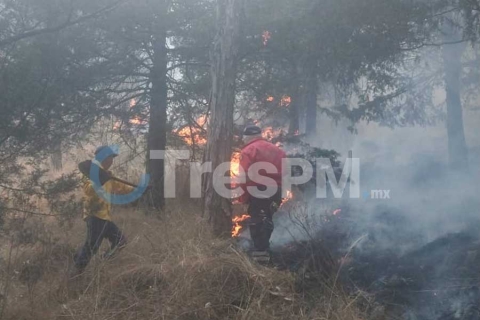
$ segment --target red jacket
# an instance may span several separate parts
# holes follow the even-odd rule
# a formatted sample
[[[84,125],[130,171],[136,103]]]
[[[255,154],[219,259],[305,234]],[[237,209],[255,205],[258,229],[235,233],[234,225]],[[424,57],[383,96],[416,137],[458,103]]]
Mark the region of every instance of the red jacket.
[[[244,193],[238,200],[242,203],[247,203],[249,199],[249,195],[247,189],[248,186],[270,186],[275,185],[280,188],[282,183],[282,159],[286,158],[286,153],[275,145],[263,139],[259,138],[248,143],[241,151],[240,166],[244,169],[246,176],[247,174],[246,184],[238,184],[243,189]],[[257,182],[252,181],[248,174],[251,165],[259,162],[266,162],[272,164],[276,169],[276,173],[268,173],[264,170],[259,170],[260,176],[256,178]],[[270,179],[262,179],[266,177]]]

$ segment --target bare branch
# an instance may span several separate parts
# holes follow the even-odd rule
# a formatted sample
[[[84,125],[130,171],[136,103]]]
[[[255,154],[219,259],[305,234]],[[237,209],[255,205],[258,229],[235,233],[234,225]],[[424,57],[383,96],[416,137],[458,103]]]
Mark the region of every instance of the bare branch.
[[[184,63],[180,63],[170,66],[167,70],[167,71],[171,71],[177,68],[183,67],[186,66],[195,66],[208,68],[212,66],[211,65],[206,63],[184,62]]]
[[[71,14],[65,22],[55,27],[50,27],[29,31],[16,35],[0,41],[0,48],[11,44],[24,39],[44,34],[53,33],[57,32],[61,30],[81,23],[99,16],[102,14],[110,11],[117,7],[121,2],[126,0],[118,0],[113,3],[95,12],[78,18],[74,20],[71,20]]]

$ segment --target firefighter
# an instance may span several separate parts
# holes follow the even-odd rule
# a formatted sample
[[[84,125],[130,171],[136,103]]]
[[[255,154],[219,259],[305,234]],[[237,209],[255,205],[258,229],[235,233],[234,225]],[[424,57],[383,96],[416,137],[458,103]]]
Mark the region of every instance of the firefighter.
[[[74,258],[75,268],[72,275],[77,275],[82,273],[85,269],[94,254],[96,254],[104,239],[108,239],[111,245],[110,250],[105,253],[103,257],[108,258],[127,244],[126,237],[112,220],[111,214],[112,204],[99,196],[94,189],[92,180],[85,178],[83,190],[84,192],[84,217],[87,227],[87,235],[85,243]],[[134,189],[130,187],[114,180],[108,180],[103,185],[103,190],[109,194],[129,194]],[[92,165],[96,165],[108,172],[118,154],[114,150],[107,146],[100,146],[95,152],[95,156],[108,149],[110,155],[99,164],[95,159]]]
[[[240,186],[244,192],[242,196],[238,199],[240,203],[248,204],[248,213],[251,217],[250,223],[249,227],[254,246],[254,250],[253,255],[268,255],[270,244],[270,238],[274,229],[273,220],[273,215],[281,204],[282,198],[281,183],[282,185],[282,161],[286,156],[285,152],[275,145],[265,140],[262,136],[262,130],[257,126],[248,126],[244,129],[243,136],[243,141],[245,145],[241,151],[240,164],[246,175],[246,180]],[[256,170],[249,171],[252,165],[261,163],[266,163],[271,169],[275,168],[277,170],[262,169],[258,170],[258,176],[255,172]],[[273,195],[267,194],[267,188],[277,191]]]

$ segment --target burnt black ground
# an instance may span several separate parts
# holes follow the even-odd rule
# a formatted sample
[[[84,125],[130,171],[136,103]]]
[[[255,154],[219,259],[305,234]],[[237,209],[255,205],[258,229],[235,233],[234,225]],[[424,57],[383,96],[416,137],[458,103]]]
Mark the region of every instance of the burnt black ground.
[[[348,209],[343,209],[344,216],[331,219],[322,231],[312,240],[288,244],[273,251],[273,261],[276,268],[288,269],[294,272],[313,275],[322,279],[335,274],[341,265],[340,280],[346,291],[353,295],[357,294],[360,289],[374,297],[374,301],[385,307],[385,319],[429,320],[480,319],[480,233],[476,226],[462,232],[448,234],[428,243],[420,231],[409,226],[409,222],[398,212],[383,209],[376,213],[375,223],[366,228],[355,227],[355,222],[348,214]],[[349,251],[346,245],[363,235],[361,244]],[[304,286],[315,285],[322,282],[317,281],[312,284],[307,281]]]

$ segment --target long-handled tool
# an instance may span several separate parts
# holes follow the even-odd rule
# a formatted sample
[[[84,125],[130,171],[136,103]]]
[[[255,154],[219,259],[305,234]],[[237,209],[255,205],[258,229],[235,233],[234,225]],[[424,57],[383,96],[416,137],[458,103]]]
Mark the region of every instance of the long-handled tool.
[[[137,188],[138,186],[132,183],[116,177],[112,176],[112,174],[95,164],[90,160],[88,160],[83,162],[78,165],[79,171],[85,176],[90,179],[90,174],[92,165],[97,166],[99,170],[99,179],[102,186],[106,183],[111,180],[113,180],[132,187]]]

